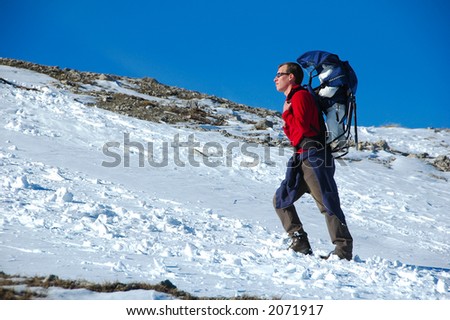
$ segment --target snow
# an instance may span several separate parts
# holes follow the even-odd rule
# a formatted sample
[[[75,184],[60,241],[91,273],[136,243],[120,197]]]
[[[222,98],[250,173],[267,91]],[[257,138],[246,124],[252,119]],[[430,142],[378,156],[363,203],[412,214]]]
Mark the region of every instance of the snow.
[[[0,270],[8,274],[29,276],[54,274],[63,279],[81,279],[102,283],[108,281],[157,283],[168,279],[180,289],[197,296],[232,297],[246,294],[266,298],[301,299],[450,299],[450,187],[450,173],[439,171],[423,160],[385,151],[352,150],[346,158],[337,162],[336,178],[340,191],[341,201],[354,241],[354,259],[350,262],[333,259],[325,261],[317,257],[332,250],[324,220],[310,197],[302,197],[296,204],[314,250],[315,256],[302,256],[286,249],[289,243],[272,206],[273,193],[283,178],[290,150],[245,144],[222,135],[216,131],[204,131],[143,121],[85,105],[83,101],[92,101],[88,94],[81,96],[64,89],[64,85],[45,75],[22,69],[0,66],[0,78],[37,90],[27,90],[0,83]],[[431,156],[449,155],[450,134],[448,130],[364,127],[360,131],[360,141],[386,140],[390,147],[401,152],[427,153]],[[96,293],[86,290],[66,290],[53,288],[45,291],[49,299],[171,299],[169,295],[143,290],[120,293]],[[141,96],[130,86],[121,89],[119,82],[99,81],[91,86]],[[229,124],[231,132],[246,133],[250,127],[237,121]],[[279,136],[282,130],[276,126],[269,134]],[[203,105],[213,107],[213,102],[204,99]],[[170,98],[167,103],[184,103]],[[164,98],[144,97],[160,101]],[[242,111],[241,117],[251,117]]]

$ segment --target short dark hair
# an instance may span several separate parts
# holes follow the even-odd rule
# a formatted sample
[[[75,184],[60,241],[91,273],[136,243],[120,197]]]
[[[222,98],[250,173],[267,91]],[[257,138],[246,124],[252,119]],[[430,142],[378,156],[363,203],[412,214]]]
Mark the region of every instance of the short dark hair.
[[[278,68],[279,68],[286,65],[287,67],[286,72],[291,73],[294,75],[296,84],[301,84],[303,80],[304,74],[304,73],[301,67],[298,63],[292,62],[286,62],[281,64],[280,64]]]

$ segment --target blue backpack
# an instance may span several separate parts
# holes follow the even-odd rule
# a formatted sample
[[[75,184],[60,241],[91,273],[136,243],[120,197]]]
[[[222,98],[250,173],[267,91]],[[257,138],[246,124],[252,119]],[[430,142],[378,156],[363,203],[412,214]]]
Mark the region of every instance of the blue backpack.
[[[309,51],[300,56],[296,61],[309,73],[309,82],[305,87],[314,97],[320,113],[324,115],[326,120],[321,123],[322,130],[326,131],[326,144],[330,146],[331,150],[335,155],[335,157],[340,157],[348,153],[351,141],[351,125],[354,121],[354,140],[357,148],[358,144],[356,108],[356,102],[357,78],[355,72],[347,61],[341,61],[337,55],[323,51]],[[318,77],[319,84],[313,88],[313,80]]]

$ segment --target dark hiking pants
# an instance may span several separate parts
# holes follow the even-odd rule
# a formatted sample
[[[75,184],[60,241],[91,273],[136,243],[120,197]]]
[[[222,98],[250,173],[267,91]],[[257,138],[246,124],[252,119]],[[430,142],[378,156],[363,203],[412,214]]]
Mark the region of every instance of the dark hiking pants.
[[[334,215],[330,216],[322,202],[321,190],[315,174],[307,159],[302,162],[301,168],[303,173],[303,180],[296,194],[295,201],[297,201],[304,193],[310,193],[321,213],[324,214],[328,230],[332,243],[336,246],[335,253],[340,257],[351,259],[352,255],[353,240],[347,226],[341,223],[339,219]],[[274,196],[274,207],[286,232],[291,236],[296,232],[305,232],[294,205],[284,208],[277,209],[275,204],[276,200]]]

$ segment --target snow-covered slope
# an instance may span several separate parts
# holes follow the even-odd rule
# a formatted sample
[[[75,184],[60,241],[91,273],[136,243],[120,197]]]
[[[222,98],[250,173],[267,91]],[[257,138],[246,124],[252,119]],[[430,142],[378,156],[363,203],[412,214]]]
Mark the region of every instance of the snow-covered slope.
[[[282,136],[279,119],[270,118],[275,125],[263,131],[253,130],[252,121],[262,120],[251,113],[233,111],[207,99],[198,99],[194,104],[213,109],[216,114],[233,114],[222,126],[204,126],[199,130],[184,126],[144,121],[90,106],[96,101],[92,96],[72,93],[66,85],[46,75],[19,68],[0,66],[0,92],[0,271],[27,276],[55,274],[62,278],[101,282],[110,281],[156,283],[168,279],[180,289],[195,295],[231,297],[244,294],[289,299],[450,299],[450,173],[437,170],[431,163],[439,156],[449,156],[450,132],[446,130],[364,127],[360,131],[360,139],[372,148],[352,152],[337,163],[336,176],[342,203],[355,243],[353,261],[321,260],[317,256],[332,249],[323,219],[309,196],[299,200],[298,207],[315,253],[314,257],[301,256],[287,250],[288,242],[272,206],[272,195],[284,176],[285,164],[291,153],[289,149],[247,143],[232,138],[238,136],[267,135],[275,139]],[[117,82],[105,80],[89,87],[91,91],[117,90]],[[47,292],[50,298],[71,298],[70,292],[53,289]],[[140,299],[157,299],[165,297],[143,291]],[[186,108],[186,101],[171,98],[167,103]],[[77,291],[77,297],[99,298],[91,293]],[[380,139],[386,142],[383,148],[373,147]],[[144,100],[165,99],[141,96]],[[137,298],[136,293],[130,293],[129,298]],[[129,85],[126,94],[133,94]],[[234,135],[222,134],[226,130]]]

